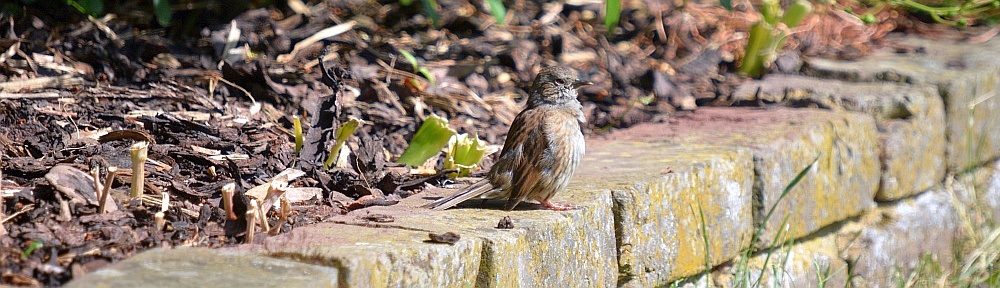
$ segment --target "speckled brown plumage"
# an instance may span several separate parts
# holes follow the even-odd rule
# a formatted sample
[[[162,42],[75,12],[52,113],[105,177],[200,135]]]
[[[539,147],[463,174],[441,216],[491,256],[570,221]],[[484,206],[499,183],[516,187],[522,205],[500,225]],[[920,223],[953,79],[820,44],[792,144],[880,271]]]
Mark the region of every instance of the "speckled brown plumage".
[[[506,209],[513,209],[520,203],[527,200],[537,201],[548,209],[559,210],[571,209],[571,206],[552,203],[550,199],[557,193],[566,188],[585,150],[584,139],[580,129],[580,123],[585,121],[577,95],[577,88],[591,83],[578,80],[575,70],[567,68],[555,66],[545,68],[537,75],[530,89],[527,105],[523,111],[518,114],[511,126],[499,158],[489,172],[487,178],[464,188],[452,195],[438,200],[426,206],[436,210],[446,209],[472,198],[507,199]]]

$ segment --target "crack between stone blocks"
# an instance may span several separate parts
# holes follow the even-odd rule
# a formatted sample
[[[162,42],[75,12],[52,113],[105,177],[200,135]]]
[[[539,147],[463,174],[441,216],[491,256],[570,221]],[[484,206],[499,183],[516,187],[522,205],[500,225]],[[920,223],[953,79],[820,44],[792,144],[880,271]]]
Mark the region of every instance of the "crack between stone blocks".
[[[615,265],[617,268],[618,276],[617,284],[619,287],[632,280],[635,276],[629,271],[631,267],[621,267],[622,259],[623,236],[624,206],[617,198],[614,190],[609,190],[611,195],[613,222],[616,261]],[[629,189],[640,190],[636,188],[626,188]]]
[[[261,254],[270,258],[285,260],[306,264],[327,267],[336,269],[337,273],[337,283],[338,287],[349,287],[349,272],[345,264],[341,260],[317,255],[310,255],[294,252],[269,252]]]
[[[409,231],[424,232],[432,233],[434,231],[397,225],[369,222],[363,223],[351,222],[339,220],[337,221],[331,221],[331,223],[353,226],[369,228],[397,229]]]

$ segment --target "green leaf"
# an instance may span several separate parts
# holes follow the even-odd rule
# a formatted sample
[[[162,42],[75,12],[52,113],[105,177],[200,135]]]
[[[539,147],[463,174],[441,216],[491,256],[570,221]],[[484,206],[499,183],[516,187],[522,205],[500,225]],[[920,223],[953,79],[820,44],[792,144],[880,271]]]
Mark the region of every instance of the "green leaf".
[[[613,33],[615,27],[617,27],[620,20],[621,6],[621,0],[606,0],[605,5],[605,18],[604,25],[608,31],[609,35]]]
[[[447,120],[436,115],[432,115],[426,119],[410,141],[409,145],[397,162],[416,167],[422,164],[442,150],[456,131],[448,127]]]
[[[780,6],[780,1],[776,0],[763,0],[761,4],[760,11],[762,17],[768,24],[772,25],[776,24],[778,20],[782,13]]]
[[[413,0],[399,0],[399,3],[403,6],[408,6],[412,4]]]
[[[421,66],[416,57],[415,57],[410,53],[404,50],[397,49],[400,53],[412,66],[414,71],[420,74],[430,82],[435,84],[436,80],[432,73],[431,75],[429,70]]]
[[[330,169],[335,163],[343,146],[349,138],[363,122],[358,119],[352,118],[338,127],[335,138],[335,142],[333,146],[331,146],[324,164],[324,169]]]
[[[732,1],[733,0],[720,0],[720,5],[726,9],[726,10],[731,11],[733,10]]]
[[[22,259],[26,259],[31,256],[31,254],[38,249],[42,248],[44,244],[40,241],[38,240],[34,240],[22,251],[21,256]]]
[[[760,76],[763,72],[764,65],[763,61],[766,47],[773,46],[770,44],[773,40],[773,28],[765,21],[759,21],[752,25],[748,42],[743,60],[739,68],[741,72],[749,76],[754,77]]]
[[[492,153],[485,142],[479,139],[477,135],[471,137],[467,134],[459,134],[451,137],[448,143],[447,156],[444,163],[444,169],[457,169],[458,172],[448,174],[452,178],[468,176],[477,166],[480,161],[487,155]]]
[[[869,25],[872,24],[876,23],[878,20],[874,15],[870,13],[867,13],[860,17],[860,18],[864,23]]]
[[[171,21],[172,15],[172,11],[170,5],[169,0],[153,0],[154,10],[154,14],[156,15],[157,21],[161,26],[169,26]]]
[[[506,14],[506,10],[501,0],[487,0],[490,7],[490,11],[497,23],[503,25]]]
[[[103,0],[66,0],[67,5],[71,6],[77,10],[81,13],[86,14],[97,17],[103,14],[104,6]]]
[[[798,0],[787,8],[781,21],[789,28],[797,27],[801,22],[812,10],[812,6],[810,2],[805,0]]]
[[[294,150],[297,155],[300,152],[303,146],[304,139],[303,135],[303,131],[300,117],[296,115],[292,117],[293,123],[294,145]]]
[[[441,16],[437,11],[438,3],[434,0],[423,0],[421,1],[424,12],[432,21],[432,25],[436,27],[440,24],[440,20]]]

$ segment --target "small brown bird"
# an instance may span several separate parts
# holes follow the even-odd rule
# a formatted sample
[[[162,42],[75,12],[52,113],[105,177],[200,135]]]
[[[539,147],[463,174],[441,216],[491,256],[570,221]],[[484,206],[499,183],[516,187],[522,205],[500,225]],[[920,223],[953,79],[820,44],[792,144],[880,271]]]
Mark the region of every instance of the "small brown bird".
[[[511,210],[524,200],[534,200],[550,210],[568,210],[574,207],[550,202],[551,198],[566,187],[585,151],[585,144],[580,125],[585,119],[578,98],[577,88],[593,83],[579,80],[575,71],[568,68],[555,66],[545,68],[536,76],[530,90],[526,108],[518,114],[511,126],[498,160],[489,171],[487,178],[470,185],[449,196],[424,206],[436,210],[447,209],[472,198],[507,199],[506,209]]]

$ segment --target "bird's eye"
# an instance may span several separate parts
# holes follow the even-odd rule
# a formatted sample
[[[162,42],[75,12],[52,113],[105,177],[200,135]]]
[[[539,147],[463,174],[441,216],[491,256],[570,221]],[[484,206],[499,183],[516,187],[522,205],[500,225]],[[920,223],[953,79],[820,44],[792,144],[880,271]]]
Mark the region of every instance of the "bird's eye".
[[[560,85],[566,85],[568,84],[566,80],[566,79],[559,78],[555,80],[556,83]]]

